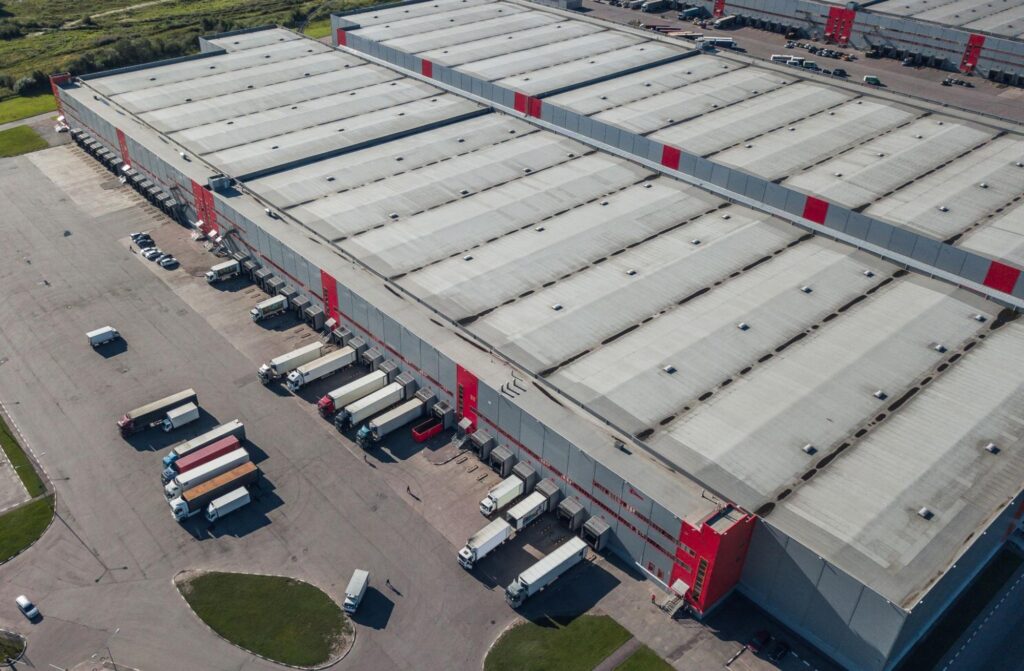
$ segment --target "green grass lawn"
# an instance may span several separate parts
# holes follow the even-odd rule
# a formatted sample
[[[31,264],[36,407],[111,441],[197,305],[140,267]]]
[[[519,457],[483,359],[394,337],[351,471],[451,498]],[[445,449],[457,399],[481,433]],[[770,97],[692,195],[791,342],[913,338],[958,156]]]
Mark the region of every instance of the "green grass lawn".
[[[647,646],[641,646],[621,664],[617,667],[615,671],[671,671],[672,667]]]
[[[52,93],[32,96],[17,96],[0,101],[0,123],[6,123],[56,110],[56,104]]]
[[[304,33],[305,34],[313,38],[318,39],[329,36],[331,31],[331,23],[329,18],[311,21],[306,27]]]
[[[0,131],[0,158],[15,156],[47,148],[48,144],[34,129],[28,126],[19,126]]]
[[[24,651],[24,641],[20,639],[10,640],[5,636],[0,636],[0,663],[7,659],[16,659]]]
[[[288,578],[230,573],[211,572],[197,576],[178,586],[182,594],[199,617],[224,638],[246,649],[277,661],[298,666],[316,666],[328,661],[351,632],[350,625],[340,607],[326,594],[310,584]]]
[[[548,620],[545,627],[529,622],[508,630],[492,648],[485,662],[484,671],[590,671],[611,653],[632,637],[630,633],[610,617],[583,615],[563,624]]]
[[[26,504],[0,516],[0,565],[37,540],[47,528],[53,516],[53,499],[52,495]]]
[[[2,418],[0,418],[0,446],[20,477],[30,497],[33,498],[46,492],[46,488],[43,482],[34,469],[28,457],[15,438],[12,432]],[[1,139],[7,131],[0,131]],[[0,152],[2,152],[3,144],[0,140]],[[19,127],[12,130],[18,130],[23,127]]]

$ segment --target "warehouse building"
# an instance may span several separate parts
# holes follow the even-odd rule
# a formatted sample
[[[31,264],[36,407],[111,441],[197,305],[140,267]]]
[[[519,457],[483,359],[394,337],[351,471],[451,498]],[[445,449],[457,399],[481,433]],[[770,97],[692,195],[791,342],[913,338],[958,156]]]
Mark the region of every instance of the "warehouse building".
[[[63,113],[76,140],[181,219],[232,247],[263,286],[297,297],[311,323],[320,315],[364,338],[468,420],[476,446],[503,446],[560,486],[608,535],[597,539],[704,616],[737,588],[850,669],[892,669],[1019,526],[1024,478],[1024,431],[1015,419],[1024,396],[1024,332],[1011,311],[1023,307],[1024,144],[1018,134],[691,51],[640,33],[526,3],[436,0],[333,17],[337,49],[276,28],[206,38],[202,55],[55,83]]]

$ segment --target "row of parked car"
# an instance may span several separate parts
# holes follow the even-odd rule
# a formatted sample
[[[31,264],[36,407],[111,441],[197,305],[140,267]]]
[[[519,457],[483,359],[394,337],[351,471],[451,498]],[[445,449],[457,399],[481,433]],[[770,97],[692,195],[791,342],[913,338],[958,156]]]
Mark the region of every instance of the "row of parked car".
[[[179,263],[175,257],[171,254],[162,252],[156,245],[148,233],[140,232],[130,234],[131,240],[138,245],[142,256],[148,260],[156,262],[162,267],[169,269],[177,267]]]

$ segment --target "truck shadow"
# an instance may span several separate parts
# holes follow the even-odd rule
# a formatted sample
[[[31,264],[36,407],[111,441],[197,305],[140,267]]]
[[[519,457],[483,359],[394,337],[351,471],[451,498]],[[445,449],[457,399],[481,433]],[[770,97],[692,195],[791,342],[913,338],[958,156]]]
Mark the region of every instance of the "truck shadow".
[[[521,616],[540,626],[564,626],[592,609],[607,595],[620,584],[619,579],[605,569],[591,555],[590,559],[573,568],[546,589],[530,598],[518,611]]]
[[[268,513],[284,505],[284,501],[276,494],[275,488],[267,479],[262,478],[250,487],[252,499],[248,505],[212,523],[208,522],[201,514],[190,520],[184,525],[196,540],[215,539],[226,537],[241,537],[267,526],[271,523]]]
[[[215,290],[224,293],[237,293],[250,287],[255,286],[251,280],[243,276],[239,276],[229,280],[216,282],[208,285]],[[201,279],[205,279],[205,275]]]
[[[255,464],[259,464],[266,460],[268,456],[259,446],[247,439],[242,441],[241,442],[241,446],[249,453],[251,461]]]
[[[354,364],[330,376],[310,383],[293,394],[299,398],[309,403],[315,404],[328,393],[369,373],[370,367],[360,364]],[[287,393],[287,388],[282,386]]]
[[[94,349],[105,359],[109,359],[125,352],[128,350],[128,345],[126,340],[122,337],[102,345]]]
[[[180,442],[187,441],[223,423],[201,407],[199,419],[177,430],[165,432],[159,427],[150,428],[123,439],[137,451],[155,451],[162,452],[171,446]]]
[[[368,586],[361,603],[356,613],[349,616],[352,621],[362,626],[377,630],[385,629],[389,621],[395,605],[393,601],[384,593],[372,586]]]
[[[263,319],[255,323],[259,327],[265,330],[281,332],[289,330],[304,323],[296,317],[292,311],[284,311],[286,312]]]
[[[517,576],[532,565],[541,557],[549,553],[573,535],[567,528],[557,523],[553,514],[545,513],[532,524],[477,563],[471,573],[480,582],[489,589],[497,587],[503,589]],[[481,517],[481,521],[486,523],[485,518]],[[507,508],[501,512],[506,513]],[[492,520],[499,518],[495,516]]]
[[[423,442],[416,442],[412,436],[412,427],[421,422],[422,417],[384,437],[382,441],[373,445],[367,452],[370,457],[376,459],[382,463],[394,463],[407,460],[426,450],[436,452],[451,442],[453,432],[450,428]]]

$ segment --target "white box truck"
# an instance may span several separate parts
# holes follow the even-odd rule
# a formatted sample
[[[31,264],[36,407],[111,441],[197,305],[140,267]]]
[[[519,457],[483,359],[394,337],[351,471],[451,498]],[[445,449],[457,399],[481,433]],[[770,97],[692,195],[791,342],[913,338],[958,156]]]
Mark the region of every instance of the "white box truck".
[[[194,403],[190,403],[168,411],[166,416],[161,425],[164,432],[169,432],[199,419],[199,407]]]
[[[250,493],[246,487],[240,487],[215,499],[208,504],[205,515],[207,519],[211,523],[241,508],[250,503],[251,499]]]
[[[314,342],[274,358],[269,362],[261,365],[257,373],[260,380],[264,385],[268,384],[273,380],[285,376],[300,366],[315,360],[323,355],[326,345],[320,342]]]
[[[548,499],[544,494],[535,491],[508,511],[505,516],[507,520],[517,532],[521,530],[530,524],[546,511]]]
[[[104,344],[120,338],[119,332],[110,325],[86,333],[91,347],[96,348]]]
[[[518,608],[531,596],[541,591],[586,557],[587,545],[580,538],[572,537],[563,545],[552,552],[519,575],[506,589],[505,593],[507,603],[514,608]]]
[[[383,411],[402,400],[404,395],[404,385],[394,382],[344,407],[335,417],[335,425],[342,430],[346,425],[357,426],[363,421]]]
[[[523,493],[525,484],[521,479],[513,475],[507,478],[492,488],[481,502],[479,508],[482,515],[489,517],[497,511],[510,503],[517,497]]]
[[[284,312],[288,306],[288,301],[286,297],[279,295],[260,302],[250,310],[251,319],[256,322]]]
[[[342,408],[384,387],[387,382],[387,374],[380,370],[376,370],[328,393],[318,401],[318,410],[321,416],[327,418],[331,417],[337,409]]]
[[[164,488],[165,498],[170,501],[194,487],[250,461],[250,456],[244,448],[240,448],[184,473],[180,474],[167,483]]]
[[[469,538],[466,544],[458,553],[458,560],[461,566],[467,570],[472,570],[476,562],[481,560],[496,548],[512,537],[514,532],[511,526],[504,519],[497,519],[489,524]]]
[[[206,281],[211,284],[236,277],[240,274],[241,270],[240,263],[236,260],[230,260],[212,266],[210,270],[205,273]]]
[[[288,374],[286,385],[290,391],[296,392],[308,383],[327,377],[343,369],[355,362],[357,357],[355,350],[346,346],[325,355],[315,360],[300,366]]]
[[[345,598],[343,603],[343,607],[346,612],[351,614],[356,612],[365,594],[369,584],[369,574],[367,570],[357,569],[354,572],[345,590]]]

